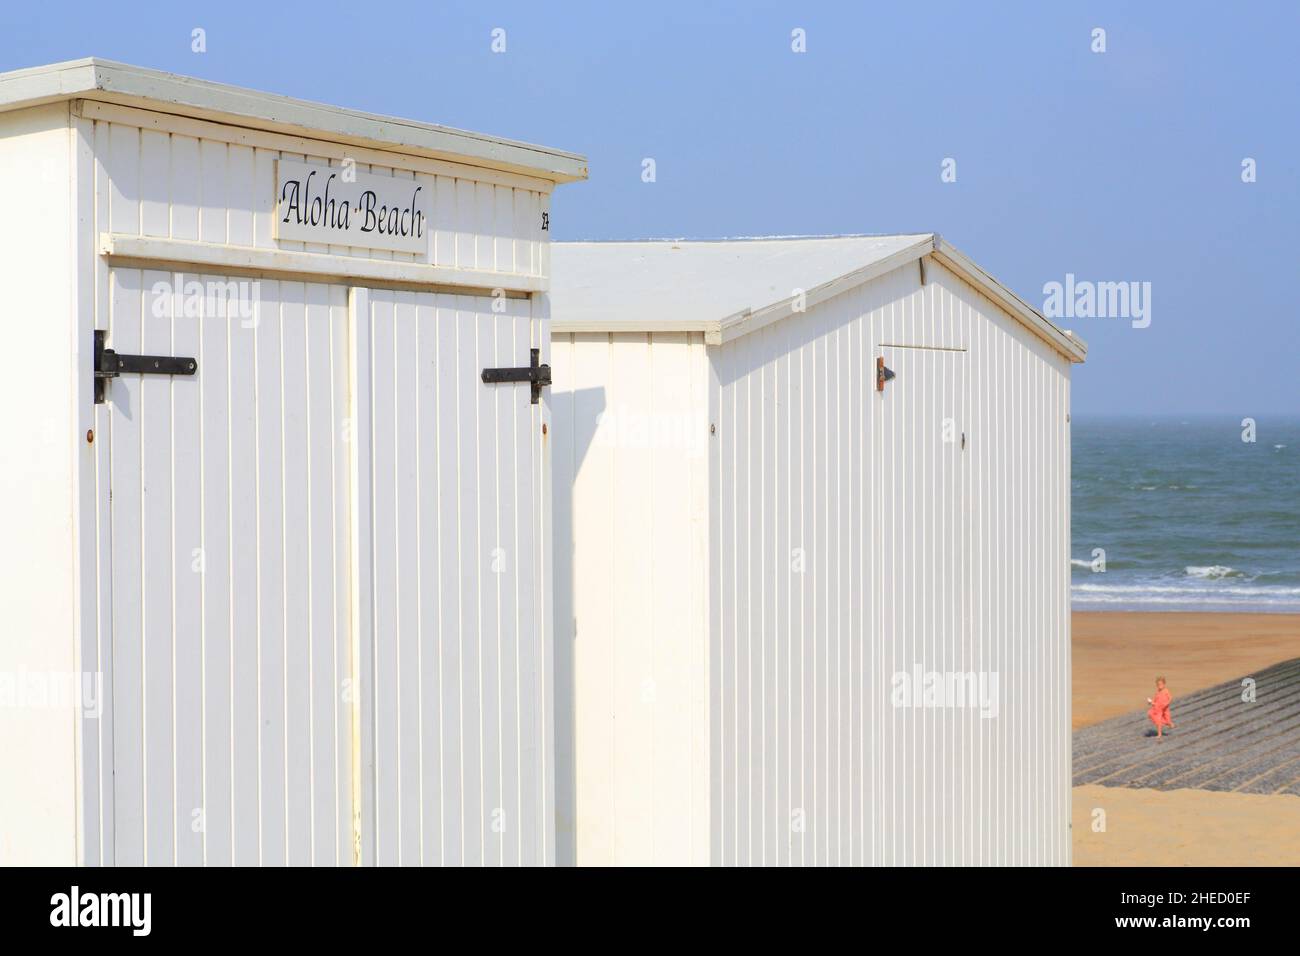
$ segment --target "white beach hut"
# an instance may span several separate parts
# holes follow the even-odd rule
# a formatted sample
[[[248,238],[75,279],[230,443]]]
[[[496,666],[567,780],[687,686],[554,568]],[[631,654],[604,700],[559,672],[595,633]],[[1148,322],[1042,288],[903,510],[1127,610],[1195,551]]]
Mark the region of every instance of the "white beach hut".
[[[554,859],[548,405],[537,402],[547,350],[548,205],[554,185],[586,177],[583,157],[487,136],[316,104],[92,59],[0,75],[0,259],[7,361],[0,383],[0,429],[8,450],[0,478],[0,603],[6,615],[0,649],[0,863],[544,863]]]
[[[922,234],[808,239],[567,243],[554,245],[553,368],[559,860],[589,863],[842,864],[1066,864],[1070,857],[1069,387],[1071,367],[1086,349],[936,235]]]

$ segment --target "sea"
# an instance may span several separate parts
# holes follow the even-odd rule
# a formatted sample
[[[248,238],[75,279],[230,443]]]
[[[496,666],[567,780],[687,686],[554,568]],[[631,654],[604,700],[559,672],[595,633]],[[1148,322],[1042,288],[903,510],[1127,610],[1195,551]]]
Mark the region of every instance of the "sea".
[[[1300,613],[1300,417],[1217,418],[1092,418],[1076,414],[1072,426],[1072,602],[1074,610],[1208,611]]]

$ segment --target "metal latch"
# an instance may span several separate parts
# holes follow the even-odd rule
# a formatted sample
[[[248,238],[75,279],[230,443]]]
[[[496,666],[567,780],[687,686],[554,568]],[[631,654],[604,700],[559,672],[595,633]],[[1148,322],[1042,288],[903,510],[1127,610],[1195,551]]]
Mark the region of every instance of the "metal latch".
[[[105,400],[105,387],[107,380],[125,373],[181,375],[192,376],[197,372],[197,361],[192,357],[122,354],[104,346],[105,330],[94,330],[94,402],[101,405]]]
[[[895,372],[886,367],[884,357],[882,356],[877,358],[877,363],[876,386],[877,391],[883,391],[885,387],[886,382],[895,378]]]
[[[539,404],[541,387],[552,386],[551,366],[540,363],[540,349],[534,348],[530,350],[530,366],[509,368],[485,368],[482,372],[482,381],[487,384],[522,382],[531,382],[531,404]]]

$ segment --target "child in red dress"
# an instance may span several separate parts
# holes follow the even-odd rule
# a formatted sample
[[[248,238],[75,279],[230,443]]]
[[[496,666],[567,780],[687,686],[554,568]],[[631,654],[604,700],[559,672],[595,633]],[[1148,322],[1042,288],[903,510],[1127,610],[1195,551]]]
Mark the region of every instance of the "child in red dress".
[[[1163,729],[1166,725],[1171,728],[1175,726],[1171,718],[1170,709],[1172,698],[1170,693],[1166,686],[1165,677],[1156,677],[1156,693],[1154,698],[1148,698],[1147,702],[1150,706],[1148,717],[1155,726],[1155,737],[1163,737]]]

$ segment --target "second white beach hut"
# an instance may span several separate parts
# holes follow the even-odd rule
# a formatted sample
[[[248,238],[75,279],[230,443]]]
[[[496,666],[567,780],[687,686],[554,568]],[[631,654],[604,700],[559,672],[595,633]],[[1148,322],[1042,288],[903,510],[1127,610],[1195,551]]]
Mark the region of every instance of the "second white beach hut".
[[[1071,368],[1087,350],[936,234],[806,239],[554,244],[553,326],[558,858],[581,864],[1068,864],[1070,851],[1069,401]]]

